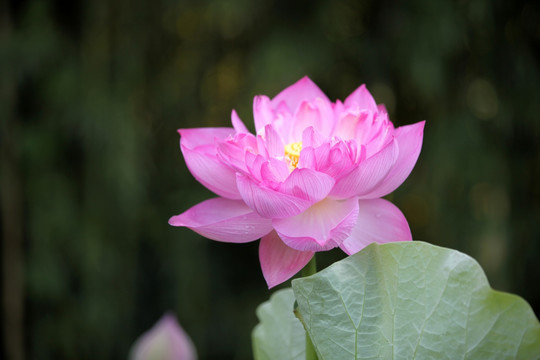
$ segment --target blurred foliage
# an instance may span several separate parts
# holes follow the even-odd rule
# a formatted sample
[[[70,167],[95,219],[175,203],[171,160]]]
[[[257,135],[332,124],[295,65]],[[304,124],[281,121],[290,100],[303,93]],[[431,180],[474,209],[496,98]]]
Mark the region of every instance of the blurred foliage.
[[[178,147],[177,127],[229,126],[231,109],[236,108],[246,124],[252,124],[251,101],[256,93],[272,96],[304,75],[310,76],[332,100],[344,98],[359,85],[365,82],[379,103],[385,103],[396,126],[427,119],[423,149],[416,168],[403,186],[390,196],[408,217],[414,238],[464,251],[480,261],[494,288],[515,292],[529,301],[538,314],[540,307],[540,288],[535,284],[540,275],[540,100],[540,3],[532,1],[444,0],[389,1],[303,0],[281,2],[269,0],[141,1],[10,0],[2,5],[0,48],[2,178],[2,226],[4,243],[15,241],[10,229],[19,225],[22,230],[24,293],[24,350],[28,359],[124,359],[132,342],[167,310],[175,311],[184,329],[191,335],[202,359],[251,359],[250,331],[256,323],[255,307],[269,297],[258,263],[257,244],[233,245],[209,241],[188,230],[168,227],[168,218],[211,196],[188,172]],[[337,250],[320,255],[318,263],[324,266],[344,256]],[[21,208],[20,225],[11,222],[11,210]],[[10,341],[4,326],[3,346]],[[9,184],[20,187],[21,192],[13,192]],[[4,286],[2,297],[10,297]]]

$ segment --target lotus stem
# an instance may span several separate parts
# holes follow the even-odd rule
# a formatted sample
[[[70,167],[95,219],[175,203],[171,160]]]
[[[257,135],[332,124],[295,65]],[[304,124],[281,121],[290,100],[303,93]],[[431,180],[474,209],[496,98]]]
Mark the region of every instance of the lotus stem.
[[[310,337],[306,330],[306,337],[305,342],[306,340],[305,359],[308,360],[318,360],[317,355]],[[302,277],[310,276],[317,272],[316,267],[316,258],[314,253],[314,255],[307,265],[303,268],[301,273]]]

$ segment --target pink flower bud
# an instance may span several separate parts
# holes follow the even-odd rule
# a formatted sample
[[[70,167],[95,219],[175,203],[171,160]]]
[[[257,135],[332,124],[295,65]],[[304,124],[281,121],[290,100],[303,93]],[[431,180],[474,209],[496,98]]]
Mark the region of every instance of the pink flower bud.
[[[180,326],[177,321],[174,315],[167,313],[154,325],[154,327],[139,337],[132,347],[130,357],[131,360],[195,360],[197,356],[195,348],[190,338]]]

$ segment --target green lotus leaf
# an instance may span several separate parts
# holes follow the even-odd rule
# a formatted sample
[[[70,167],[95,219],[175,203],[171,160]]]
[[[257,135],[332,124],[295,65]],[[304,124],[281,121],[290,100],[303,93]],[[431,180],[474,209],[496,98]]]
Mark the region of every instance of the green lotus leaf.
[[[540,359],[540,325],[530,306],[520,297],[492,290],[481,268],[475,260],[461,252],[415,241],[380,245],[374,244],[310,277],[293,280],[292,284],[301,319],[313,342],[319,359],[491,359]]]
[[[291,288],[276,291],[270,298],[270,300],[262,304],[258,307],[256,312],[260,322],[254,329],[252,333],[252,340],[254,356],[255,360],[304,360],[305,356],[305,341],[306,333],[301,323],[294,315],[293,310],[295,300],[293,292]]]

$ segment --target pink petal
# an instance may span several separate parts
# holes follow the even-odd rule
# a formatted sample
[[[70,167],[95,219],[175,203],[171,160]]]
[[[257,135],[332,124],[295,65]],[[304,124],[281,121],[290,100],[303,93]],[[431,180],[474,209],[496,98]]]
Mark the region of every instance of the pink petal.
[[[270,100],[267,96],[261,95],[259,96],[255,96],[253,104],[253,109],[254,121],[256,130],[256,134],[259,134],[266,125],[271,124],[275,116]]]
[[[263,164],[267,161],[263,156],[247,151],[245,154],[245,165],[252,177],[258,180],[261,180],[261,168]],[[238,187],[238,182],[237,185]]]
[[[284,153],[284,145],[281,137],[276,131],[272,125],[266,125],[264,129],[265,139],[265,146],[269,156],[274,158],[283,157]]]
[[[247,176],[238,173],[237,178],[238,189],[243,199],[247,205],[261,216],[265,218],[283,218],[297,215],[309,207],[312,203],[311,201],[279,192],[268,187],[263,184],[259,184]]]
[[[389,142],[394,139],[395,131],[393,124],[389,119],[387,113],[377,113],[367,117],[363,121],[359,122],[356,132],[356,140],[366,146],[367,156],[369,157],[377,152]]]
[[[379,152],[359,163],[355,169],[337,181],[330,194],[335,197],[340,198],[348,198],[354,196],[361,196],[368,193],[382,182],[387,176],[396,162],[398,155],[398,149],[397,142],[392,141],[379,151]]]
[[[302,156],[306,158],[301,164],[315,164],[311,167],[336,179],[342,178],[355,169],[361,161],[365,159],[363,147],[358,148],[355,141],[346,141],[348,142],[339,141],[330,147],[329,143],[324,144],[316,149],[306,148],[300,159],[303,160]]]
[[[247,170],[245,162],[245,155],[246,151],[253,151],[257,146],[256,138],[251,133],[240,133],[223,141],[219,141],[216,146],[218,157],[223,163],[237,171],[246,172]]]
[[[355,224],[358,213],[358,200],[354,198],[342,201],[327,199],[319,202],[300,214],[291,218],[279,219],[275,219],[271,222],[280,237],[286,245],[300,251],[325,251],[340,245],[350,234]]]
[[[283,143],[289,143],[294,142],[289,138],[291,133],[290,129],[293,123],[293,115],[286,104],[282,101],[277,107],[274,112],[275,117],[272,121],[272,123],[277,132],[282,136]]]
[[[328,138],[331,137],[333,131],[336,124],[336,117],[335,117],[332,103],[328,100],[320,98],[316,98],[314,101],[315,105],[318,107],[320,114],[322,122],[320,132],[322,135]]]
[[[234,129],[230,128],[198,128],[194,129],[181,129],[177,131],[181,134],[180,145],[187,167],[195,178],[206,187],[218,195],[232,199],[239,199],[240,197],[236,185],[236,178],[235,171],[220,161],[217,157],[216,141],[224,139],[234,134]]]
[[[323,144],[324,141],[328,139],[328,137],[324,137],[319,133],[315,131],[313,127],[308,127],[303,131],[302,136],[302,144],[303,148],[310,147],[317,147]]]
[[[347,97],[344,103],[345,107],[354,107],[356,104],[360,110],[366,109],[373,112],[377,112],[378,108],[376,103],[372,96],[364,84],[363,84]]]
[[[297,168],[305,168],[318,169],[317,166],[316,158],[315,153],[315,149],[312,147],[303,147],[301,151]],[[328,147],[329,149],[329,144]]]
[[[312,204],[321,200],[327,196],[334,185],[335,181],[331,176],[308,168],[296,168],[279,187],[279,191],[302,199],[308,200]]]
[[[301,79],[294,84],[288,87],[282,91],[271,100],[272,107],[277,108],[283,101],[287,106],[291,113],[295,113],[299,105],[304,101],[309,101],[318,98],[329,101],[325,94],[320,90],[318,86],[314,83],[306,76]]]
[[[233,127],[237,133],[249,133],[249,131],[245,125],[240,118],[235,110],[232,110],[231,116],[231,120]]]
[[[371,243],[375,242],[380,244],[389,242],[404,241],[409,241],[413,239],[406,219],[401,211],[389,201],[382,199],[372,199],[368,200],[359,200],[359,212],[357,222],[349,237],[341,243],[340,248],[349,255],[356,253]]]
[[[285,162],[278,160],[274,159],[270,159],[270,160],[262,164],[261,169],[261,177],[265,183],[271,183],[273,188],[277,188],[289,175],[289,171],[288,166]]]
[[[426,121],[422,121],[414,124],[397,128],[394,133],[399,149],[399,154],[394,166],[383,181],[376,188],[361,197],[365,198],[378,198],[386,195],[392,192],[404,182],[411,172],[419,156],[422,145],[424,125]]]
[[[367,112],[361,112],[356,110],[352,111],[343,112],[338,115],[339,119],[335,130],[334,135],[343,140],[354,139],[357,131],[357,127],[360,121],[364,121],[365,117],[369,116]]]
[[[301,270],[310,260],[313,256],[313,252],[307,251],[299,251],[291,248],[284,244],[275,231],[272,232],[261,238],[259,249],[259,255],[262,271],[269,288],[271,288],[289,279]]]
[[[330,153],[331,146],[329,142],[326,142],[315,148],[309,147],[302,150],[299,161],[299,166],[311,168],[319,170],[322,168],[324,169],[325,165],[328,164],[328,160]]]
[[[229,135],[234,136],[235,132],[234,128],[194,128],[192,129],[179,129],[178,132],[181,135],[180,144],[190,149],[194,149],[200,146],[204,146],[211,145],[215,143],[215,139],[219,139],[221,140],[226,139]]]
[[[238,191],[236,183],[236,172],[214,156],[202,153],[195,150],[191,150],[183,145],[181,148],[187,167],[195,178],[203,185],[218,195],[231,199],[240,199],[241,197]]]
[[[314,130],[319,131],[322,127],[322,120],[318,108],[311,103],[304,100],[300,105],[294,117],[294,121],[293,125],[291,129],[291,134],[290,138],[292,142],[302,141],[302,135],[305,129],[312,126]]]
[[[294,122],[291,131],[290,141],[292,142],[303,141],[303,133],[307,128],[312,127],[314,131],[322,135],[327,138],[330,137],[334,124],[334,114],[330,102],[321,98],[317,98],[310,102],[306,101],[301,103],[294,116]]]
[[[219,241],[235,243],[242,243],[255,240],[269,233],[272,229],[270,220],[262,218],[241,201],[225,199],[226,198],[214,198],[202,202],[196,205],[179,215],[170,218],[169,224],[173,226],[182,226],[187,227],[205,237]]]
[[[165,360],[174,360],[178,359],[187,360],[195,360],[197,356],[196,350],[190,338],[180,326],[173,314],[165,314],[152,328],[141,336],[134,344],[130,352],[130,360],[144,360],[157,358]]]

